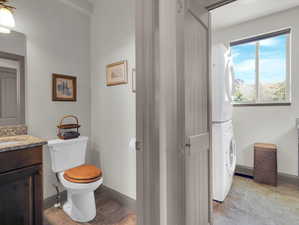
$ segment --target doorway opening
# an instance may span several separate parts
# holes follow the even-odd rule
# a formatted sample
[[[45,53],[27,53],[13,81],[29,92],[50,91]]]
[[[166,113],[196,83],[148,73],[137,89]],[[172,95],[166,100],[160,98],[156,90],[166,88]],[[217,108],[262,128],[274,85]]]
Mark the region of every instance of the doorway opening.
[[[239,0],[210,11],[211,25],[211,56],[212,62],[211,74],[212,110],[213,190],[213,215],[214,225],[236,224],[240,225],[285,224],[297,224],[299,219],[298,208],[299,200],[297,128],[298,119],[294,113],[297,107],[294,103],[297,94],[296,76],[292,76],[299,69],[295,66],[299,52],[295,47],[299,42],[298,30],[299,1],[285,1],[277,3],[270,0],[255,1]]]

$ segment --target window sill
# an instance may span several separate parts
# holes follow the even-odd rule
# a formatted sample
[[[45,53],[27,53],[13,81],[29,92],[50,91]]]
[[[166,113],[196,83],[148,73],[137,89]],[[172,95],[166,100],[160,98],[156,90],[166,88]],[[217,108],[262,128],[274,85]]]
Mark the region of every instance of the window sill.
[[[233,104],[234,107],[247,107],[254,106],[252,107],[259,106],[290,106],[291,104],[291,102],[286,102],[284,103],[247,103]]]

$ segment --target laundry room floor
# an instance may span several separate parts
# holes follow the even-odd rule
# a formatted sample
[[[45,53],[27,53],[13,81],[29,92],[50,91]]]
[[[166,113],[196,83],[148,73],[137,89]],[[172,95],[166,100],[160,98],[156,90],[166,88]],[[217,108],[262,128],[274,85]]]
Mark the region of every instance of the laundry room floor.
[[[96,203],[97,215],[95,219],[87,223],[80,223],[72,221],[64,212],[62,209],[52,208],[46,209],[44,212],[44,225],[136,225],[137,223],[136,214],[124,206],[116,200],[111,198],[106,192],[105,190],[100,190],[95,193]]]
[[[269,186],[256,183],[251,179],[239,176],[235,176],[232,188],[226,200],[222,203],[218,203],[214,202],[213,209],[214,207],[214,225],[299,225],[299,186],[281,183],[276,187]]]

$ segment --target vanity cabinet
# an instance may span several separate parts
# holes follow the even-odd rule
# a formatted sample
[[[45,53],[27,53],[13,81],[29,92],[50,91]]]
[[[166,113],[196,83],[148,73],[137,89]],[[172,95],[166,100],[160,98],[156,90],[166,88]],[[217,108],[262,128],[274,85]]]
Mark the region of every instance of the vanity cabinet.
[[[42,225],[43,221],[42,214],[43,216],[43,194],[42,171],[42,146],[37,147],[4,152],[0,152],[0,225]]]

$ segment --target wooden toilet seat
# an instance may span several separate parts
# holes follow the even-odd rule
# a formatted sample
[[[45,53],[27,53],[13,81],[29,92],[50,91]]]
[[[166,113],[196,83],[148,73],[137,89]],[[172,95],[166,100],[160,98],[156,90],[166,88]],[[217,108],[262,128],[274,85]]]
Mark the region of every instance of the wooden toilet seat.
[[[91,183],[97,181],[102,177],[102,170],[93,165],[82,165],[65,171],[63,175],[65,179],[71,182],[76,183]]]

